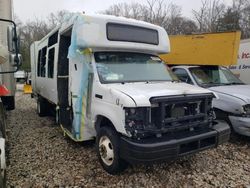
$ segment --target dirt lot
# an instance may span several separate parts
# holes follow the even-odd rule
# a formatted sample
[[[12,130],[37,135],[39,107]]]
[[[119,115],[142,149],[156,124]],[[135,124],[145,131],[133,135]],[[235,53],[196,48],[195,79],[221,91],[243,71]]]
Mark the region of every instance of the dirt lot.
[[[36,105],[35,100],[30,98],[30,96],[19,93],[16,99],[16,110],[8,113],[8,131],[9,139],[8,156],[9,160],[8,171],[8,185],[14,187],[250,187],[250,140],[245,138],[235,137],[228,143],[223,145],[218,148],[203,152],[195,155],[180,159],[174,162],[157,164],[150,166],[137,166],[129,167],[125,172],[118,176],[112,176],[107,174],[101,167],[99,163],[95,152],[94,143],[76,143],[63,136],[60,127],[56,126],[52,117],[40,118],[36,113]]]

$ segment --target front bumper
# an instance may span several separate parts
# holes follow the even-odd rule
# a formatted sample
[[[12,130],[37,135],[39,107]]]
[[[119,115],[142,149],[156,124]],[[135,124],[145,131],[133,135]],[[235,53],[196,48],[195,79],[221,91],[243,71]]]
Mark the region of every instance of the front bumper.
[[[230,121],[235,132],[237,132],[239,134],[246,136],[250,136],[250,118],[246,117],[234,116],[229,116]]]
[[[211,148],[217,147],[218,145],[228,141],[230,136],[230,128],[227,123],[221,121],[217,121],[211,129],[198,134],[197,133],[190,135],[182,135],[184,134],[177,135],[173,138],[165,137],[167,138],[155,138],[148,140],[132,140],[128,138],[122,137],[121,139],[120,156],[127,161],[133,164],[138,163],[144,162],[142,163],[161,161],[169,161],[177,158],[183,156],[194,153]]]

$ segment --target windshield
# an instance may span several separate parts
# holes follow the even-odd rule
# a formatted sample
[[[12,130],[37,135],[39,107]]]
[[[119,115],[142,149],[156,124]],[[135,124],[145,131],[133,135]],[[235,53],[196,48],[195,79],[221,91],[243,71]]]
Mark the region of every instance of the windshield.
[[[101,83],[114,83],[137,82],[141,82],[162,81],[169,81],[178,80],[164,62],[161,61],[159,57],[153,55],[137,53],[125,52],[97,52],[94,54],[98,73]]]
[[[231,71],[224,67],[216,66],[205,66],[203,67],[194,67],[190,68],[190,71],[192,75],[199,85],[203,86],[204,87],[210,87],[218,85],[232,85],[243,84],[243,82],[236,77]]]

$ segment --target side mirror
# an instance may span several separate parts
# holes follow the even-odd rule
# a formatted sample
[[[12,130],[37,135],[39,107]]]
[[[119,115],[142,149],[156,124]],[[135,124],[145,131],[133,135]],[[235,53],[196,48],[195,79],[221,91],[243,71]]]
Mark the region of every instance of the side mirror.
[[[13,26],[8,26],[7,30],[7,34],[8,48],[9,52],[16,53],[14,52],[19,52],[20,46],[20,40],[18,36],[19,36],[16,32]]]
[[[12,66],[21,66],[23,61],[22,56],[23,55],[19,54],[18,55],[17,57],[16,54],[10,54],[10,58],[9,59]]]
[[[0,74],[4,74],[17,72],[19,70],[22,60],[22,58],[20,54],[19,53],[19,41],[17,35],[16,23],[15,22],[11,20],[3,19],[0,18],[0,22],[6,22],[12,24],[8,26],[7,31],[7,32],[8,50],[10,55],[9,60],[11,65],[14,65],[12,66],[17,68],[14,70],[5,70],[0,72]]]

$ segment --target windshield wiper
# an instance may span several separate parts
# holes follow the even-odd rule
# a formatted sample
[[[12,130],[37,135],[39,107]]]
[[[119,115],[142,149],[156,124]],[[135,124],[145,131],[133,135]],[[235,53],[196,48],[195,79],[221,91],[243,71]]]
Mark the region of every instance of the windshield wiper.
[[[152,80],[150,81],[145,81],[147,84],[150,83],[163,82],[173,82],[173,80]]]
[[[244,85],[244,83],[232,82],[230,83],[222,83],[225,85]]]
[[[203,83],[198,85],[202,85],[200,86],[208,88],[210,87],[224,85],[220,83],[209,82],[211,83]]]

